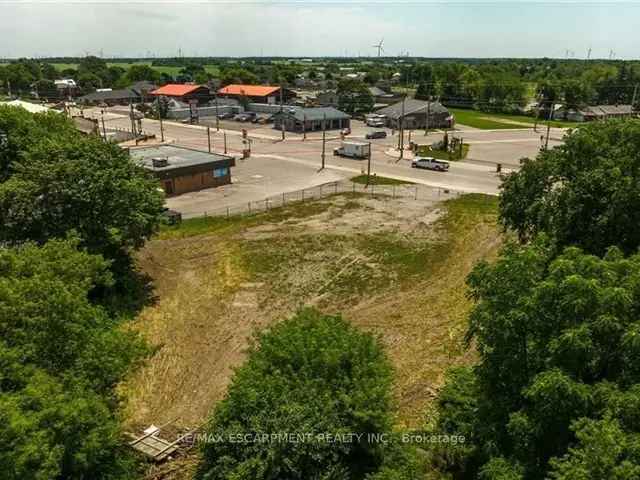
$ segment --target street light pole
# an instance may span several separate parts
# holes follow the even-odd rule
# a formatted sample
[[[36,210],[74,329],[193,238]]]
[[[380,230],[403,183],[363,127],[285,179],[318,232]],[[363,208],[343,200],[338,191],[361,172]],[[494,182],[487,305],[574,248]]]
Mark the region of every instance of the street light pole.
[[[324,114],[323,116],[323,120],[322,145],[322,152],[321,157],[322,161],[321,170],[325,168],[325,160],[326,138],[326,114]]]

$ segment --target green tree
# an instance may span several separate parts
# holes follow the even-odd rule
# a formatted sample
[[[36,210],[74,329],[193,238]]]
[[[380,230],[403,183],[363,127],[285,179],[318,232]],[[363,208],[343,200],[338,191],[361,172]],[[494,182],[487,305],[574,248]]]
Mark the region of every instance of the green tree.
[[[637,442],[640,432],[637,416],[640,406],[640,369],[636,359],[640,359],[639,326],[636,313],[640,307],[640,254],[625,258],[619,249],[611,248],[604,258],[586,254],[572,246],[556,257],[554,247],[540,239],[527,246],[508,245],[495,264],[480,263],[469,277],[472,297],[477,303],[471,314],[468,338],[476,343],[481,361],[472,374],[460,377],[447,391],[457,392],[455,399],[468,399],[471,394],[475,399],[452,404],[441,399],[439,426],[447,431],[465,433],[472,442],[465,458],[453,458],[445,468],[463,472],[462,478],[544,479],[553,471],[561,478],[633,478],[639,465]],[[610,430],[617,424],[621,432],[621,447],[589,466],[593,474],[578,475],[585,464],[585,456],[607,448],[606,442],[614,442],[609,433],[597,433],[595,427],[582,434],[586,424]],[[621,476],[598,475],[597,467],[606,472],[622,471]]]
[[[640,245],[640,158],[637,153],[640,149],[640,123],[632,121],[612,121],[584,126],[568,135],[563,146],[540,154],[535,161],[525,161],[520,170],[506,176],[502,188],[500,203],[500,215],[503,225],[516,231],[523,240],[534,237],[537,233],[545,233],[559,246],[576,245],[591,253],[603,254],[610,245],[618,245],[626,254],[636,251]]]
[[[0,128],[8,134],[8,145],[0,155],[1,165],[5,173],[5,181],[0,184],[0,240],[6,244],[18,244],[30,240],[41,244],[52,238],[65,238],[71,231],[79,235],[83,246],[110,259],[126,258],[130,250],[141,247],[145,240],[156,230],[162,210],[163,198],[158,191],[156,182],[140,167],[135,164],[126,152],[117,146],[105,143],[96,137],[86,137],[77,132],[67,120],[49,115],[26,115],[14,108],[0,106]]]
[[[120,329],[102,308],[91,303],[90,298],[94,289],[111,284],[112,278],[106,260],[77,250],[78,240],[57,241],[53,240],[39,247],[29,243],[0,251],[0,467],[6,480],[29,478],[40,480],[82,478],[111,479],[130,478],[132,465],[127,453],[121,450],[121,434],[115,409],[117,405],[114,389],[129,367],[144,351],[141,342],[130,332]]]
[[[137,64],[131,66],[128,70],[126,74],[127,81],[130,83],[134,83],[140,81],[147,81],[156,82],[160,80],[160,75],[158,71],[150,66],[146,64]]]
[[[370,335],[362,333],[339,317],[324,316],[313,310],[305,310],[260,335],[250,350],[247,361],[236,373],[226,398],[217,407],[207,430],[209,434],[226,439],[233,434],[268,434],[277,433],[310,434],[313,438],[297,443],[283,441],[239,443],[226,441],[206,443],[199,478],[208,480],[221,479],[362,479],[368,472],[376,472],[383,459],[382,444],[367,441],[366,435],[361,441],[334,443],[324,441],[315,436],[330,433],[375,434],[389,432],[391,426],[390,407],[391,367],[377,341]]]
[[[374,99],[366,84],[360,80],[356,79],[342,79],[338,82],[337,91],[339,109],[349,113],[369,112],[373,109]]]

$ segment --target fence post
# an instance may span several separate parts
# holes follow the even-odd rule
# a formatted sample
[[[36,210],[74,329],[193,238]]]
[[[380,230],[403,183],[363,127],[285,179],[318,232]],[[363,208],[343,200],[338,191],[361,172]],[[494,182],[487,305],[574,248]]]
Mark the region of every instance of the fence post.
[[[337,195],[338,191],[338,182],[335,182],[334,185],[334,193],[336,193]]]
[[[251,201],[249,201],[248,204],[248,212],[251,213]]]
[[[286,202],[285,195],[284,191],[282,194],[282,205],[285,206]]]
[[[415,200],[417,200],[418,196],[418,186],[416,183],[415,188]]]
[[[302,202],[304,202],[304,194],[305,190],[303,188],[301,192],[302,196]]]

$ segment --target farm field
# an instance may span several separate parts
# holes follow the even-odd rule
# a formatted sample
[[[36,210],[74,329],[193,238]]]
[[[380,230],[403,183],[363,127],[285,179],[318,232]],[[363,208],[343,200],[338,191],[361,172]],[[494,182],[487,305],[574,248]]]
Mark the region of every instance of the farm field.
[[[154,66],[153,68],[161,73],[166,73],[172,76],[178,75],[182,67],[166,66]],[[122,68],[127,69],[134,65],[151,65],[151,62],[142,61],[133,63],[131,62],[109,62],[107,66],[118,66]],[[73,69],[77,68],[77,64],[69,63],[55,63],[51,64],[58,70],[61,71],[69,68]],[[217,75],[220,73],[218,67],[215,65],[205,65],[205,70],[212,75]]]
[[[481,129],[518,129],[530,127],[534,125],[535,121],[533,117],[522,115],[515,115],[495,113],[489,113],[475,110],[454,108],[449,108],[449,111],[455,116],[456,124],[461,124],[470,127]],[[551,127],[566,128],[571,128],[581,125],[575,122],[555,121],[550,121]],[[547,125],[547,122],[540,121],[539,124]]]
[[[398,408],[397,425],[420,426],[427,405],[434,398],[448,366],[474,361],[474,353],[463,348],[465,321],[470,304],[466,296],[465,277],[477,260],[494,256],[502,240],[496,222],[497,199],[481,195],[469,195],[442,202],[345,193],[306,203],[296,203],[253,216],[225,218],[203,218],[184,221],[180,227],[167,227],[138,254],[138,268],[153,280],[157,302],[143,310],[134,327],[149,341],[156,354],[121,387],[126,401],[125,420],[132,429],[173,421],[176,428],[188,428],[204,422],[215,403],[223,398],[234,368],[242,363],[245,349],[253,333],[293,314],[299,308],[308,304],[328,313],[341,312],[347,320],[380,336],[396,371],[395,395]]]

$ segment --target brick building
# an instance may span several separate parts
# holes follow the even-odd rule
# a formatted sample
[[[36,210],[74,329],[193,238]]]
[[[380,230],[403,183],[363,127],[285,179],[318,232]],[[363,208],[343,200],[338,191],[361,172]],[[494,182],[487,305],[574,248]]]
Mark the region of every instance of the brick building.
[[[235,166],[235,158],[229,156],[209,153],[182,147],[170,145],[162,145],[153,147],[134,148],[130,149],[130,153],[144,168],[153,173],[160,183],[167,196],[177,195],[223,185],[231,184],[231,167]]]

